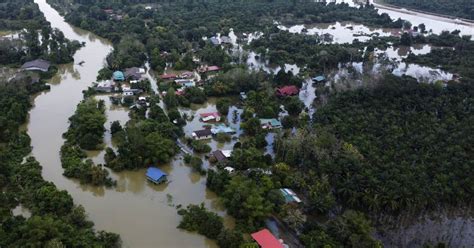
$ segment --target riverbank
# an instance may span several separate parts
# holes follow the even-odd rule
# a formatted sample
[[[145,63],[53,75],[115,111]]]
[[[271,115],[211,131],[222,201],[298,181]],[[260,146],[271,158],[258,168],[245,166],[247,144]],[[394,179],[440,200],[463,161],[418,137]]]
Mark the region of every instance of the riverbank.
[[[383,9],[387,9],[396,11],[404,13],[411,14],[410,12],[420,13],[421,14],[434,16],[446,19],[451,21],[454,23],[459,24],[470,25],[474,25],[474,20],[457,17],[455,16],[442,14],[433,12],[425,11],[418,9],[408,7],[385,3],[384,0],[373,0],[373,3],[375,7]]]

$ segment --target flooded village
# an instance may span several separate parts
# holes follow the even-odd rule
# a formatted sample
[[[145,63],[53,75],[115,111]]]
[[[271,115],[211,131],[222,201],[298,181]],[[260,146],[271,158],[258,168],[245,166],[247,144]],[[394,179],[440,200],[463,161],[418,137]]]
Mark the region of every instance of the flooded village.
[[[23,128],[31,140],[31,153],[42,166],[42,178],[70,194],[75,204],[83,206],[88,219],[94,223],[94,229],[119,234],[123,247],[222,247],[222,240],[232,241],[231,231],[247,224],[252,229],[234,240],[257,247],[307,247],[309,221],[324,223],[346,209],[334,203],[331,209],[305,215],[315,201],[312,197],[328,199],[319,191],[311,195],[303,189],[307,182],[285,174],[300,167],[285,165],[286,156],[294,155],[294,160],[299,162],[297,154],[313,143],[311,134],[305,132],[322,119],[315,114],[331,100],[332,94],[373,86],[389,74],[399,78],[410,77],[422,84],[445,86],[453,82],[460,82],[463,75],[443,68],[413,62],[410,57],[430,54],[434,50],[455,48],[424,44],[402,45],[399,41],[406,34],[412,39],[440,34],[446,30],[459,30],[461,35],[474,35],[474,23],[458,23],[450,19],[390,7],[370,1],[380,14],[384,13],[395,22],[399,18],[410,23],[410,27],[394,28],[376,27],[350,21],[290,25],[273,20],[274,28],[252,32],[238,32],[233,29],[198,38],[196,43],[201,43],[210,51],[216,47],[232,60],[224,64],[189,53],[178,54],[195,65],[193,69],[176,69],[176,63],[184,63],[184,59],[175,63],[165,62],[162,69],[149,63],[155,55],[148,54],[147,62],[139,66],[117,67],[111,65],[111,56],[117,43],[66,22],[55,1],[34,0],[52,28],[62,31],[67,39],[81,44],[73,56],[73,62],[61,63],[40,59],[28,61],[19,68],[1,68],[2,79],[12,82],[27,79],[31,87],[39,87],[33,95],[27,121]],[[448,243],[453,247],[469,246],[474,240],[472,233],[473,218],[462,211],[439,215],[438,220],[421,217],[412,221],[404,220],[380,231],[373,229],[369,236],[385,247],[419,247],[428,242],[436,241]],[[70,134],[80,136],[74,126],[81,104],[91,100],[101,109],[104,120],[96,149],[78,149],[85,154],[75,164],[87,163],[101,172],[92,175],[114,183],[85,183],[80,176],[65,177],[64,145],[81,146],[80,141],[71,141]],[[271,32],[300,35],[311,44],[338,45],[362,44],[354,53],[332,66],[322,58],[318,63],[326,66],[315,69],[293,56],[283,63],[271,63],[280,51],[260,50],[254,41],[263,40],[272,42]],[[193,211],[191,206],[201,204],[207,214],[221,219],[222,225],[219,239],[178,227]],[[130,18],[126,12],[107,8],[98,9],[105,19],[120,22]],[[306,135],[308,139],[291,154],[285,150],[284,141],[298,143],[292,139]],[[230,210],[239,201],[254,213],[244,225],[238,208]],[[33,212],[20,203],[13,211],[14,215],[30,218]],[[127,167],[125,153],[148,164],[137,167]],[[244,86],[228,89],[225,80],[234,77]],[[232,191],[224,183],[232,184],[234,180],[249,188]],[[158,51],[158,58],[165,60],[176,52]],[[250,80],[260,80],[266,84],[257,88],[248,85]],[[152,13],[157,6],[144,4],[139,8]],[[2,39],[18,39],[15,33],[2,34]],[[368,43],[378,39],[386,42],[383,47]],[[259,191],[254,198],[245,198],[245,192]],[[357,7],[359,1],[335,1]],[[321,192],[332,192],[322,184],[317,184]],[[236,199],[223,199],[228,192],[232,192]],[[263,219],[257,227],[250,220]],[[345,149],[352,144],[337,144]],[[163,151],[159,155],[148,150]],[[166,29],[158,25],[155,29]],[[265,197],[279,203],[267,201]]]

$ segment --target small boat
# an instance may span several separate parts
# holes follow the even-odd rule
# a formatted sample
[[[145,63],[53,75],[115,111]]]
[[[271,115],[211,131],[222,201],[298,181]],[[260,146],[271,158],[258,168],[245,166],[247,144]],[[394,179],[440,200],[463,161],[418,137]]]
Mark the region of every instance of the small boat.
[[[77,64],[82,66],[85,62],[86,61],[82,61]]]

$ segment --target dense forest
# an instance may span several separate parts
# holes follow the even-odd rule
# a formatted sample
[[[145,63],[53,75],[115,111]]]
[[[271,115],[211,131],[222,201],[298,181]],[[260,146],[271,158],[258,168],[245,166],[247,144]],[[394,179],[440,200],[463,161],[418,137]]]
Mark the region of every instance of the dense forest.
[[[5,0],[0,3],[0,30],[19,30],[23,29],[27,26],[31,27],[38,30],[45,26],[47,26],[47,22],[43,15],[39,9],[33,1],[29,0]],[[21,6],[21,8],[18,7]]]
[[[308,130],[300,130],[298,135],[291,137],[282,136],[277,143],[278,159],[306,171],[313,171],[319,176],[307,178],[314,183],[326,176],[336,199],[348,207],[374,212],[400,213],[408,211],[416,212],[441,206],[455,206],[471,204],[473,165],[472,135],[465,135],[474,131],[471,124],[473,120],[472,109],[474,90],[472,83],[450,83],[446,86],[421,84],[410,78],[398,78],[390,76],[381,85],[373,89],[362,89],[337,94],[324,106],[316,112],[314,126]]]
[[[13,1],[8,1],[0,3],[0,30],[13,31],[19,32],[19,38],[5,39],[0,39],[0,65],[19,65],[25,62],[39,58],[44,59],[56,64],[68,63],[73,61],[73,56],[78,49],[82,46],[78,41],[69,41],[60,30],[52,28],[46,20],[34,2],[29,0]]]
[[[474,2],[470,0],[448,0],[450,1],[442,0],[382,0],[382,2],[395,5],[434,13],[453,16],[474,20]]]
[[[20,126],[26,122],[29,111],[32,105],[31,96],[39,90],[46,88],[43,82],[37,83],[34,87],[28,82],[17,81],[13,82],[1,82],[0,87],[0,247],[120,247],[120,239],[118,235],[111,233],[95,231],[92,222],[87,219],[87,214],[82,206],[75,205],[72,198],[66,191],[57,189],[53,183],[45,181],[42,177],[42,167],[34,157],[30,157],[30,139],[26,132],[20,130]],[[41,57],[57,63],[69,62],[78,46],[64,38],[63,34],[57,30],[52,30],[39,10],[32,0],[9,0],[0,2],[0,30],[18,30],[26,28],[20,36],[22,40],[0,40],[0,64],[17,65],[27,60]],[[13,209],[20,206],[26,209],[32,216],[25,216],[14,213]],[[40,46],[38,29],[42,36],[43,42]],[[44,48],[48,43],[51,49]],[[55,44],[61,48],[54,48]]]
[[[201,37],[209,37],[218,33],[227,34],[231,28],[238,34],[263,31],[275,25],[275,21],[290,25],[297,23],[327,23],[337,21],[349,21],[374,26],[401,28],[404,23],[400,20],[394,22],[387,14],[380,14],[370,5],[359,8],[352,8],[345,4],[329,4],[306,0],[302,1],[286,1],[282,0],[270,1],[218,1],[214,0],[198,1],[158,1],[152,4],[148,1],[124,1],[120,3],[88,1],[74,1],[75,4],[69,4],[69,1],[49,0],[52,4],[65,11],[67,21],[77,26],[94,32],[113,41],[115,45],[115,50],[108,58],[108,66],[115,69],[142,65],[148,53],[152,67],[158,71],[164,70],[165,62],[171,62],[177,65],[191,65],[186,62],[186,56],[179,56],[194,50],[208,50],[198,54],[201,60],[210,64],[224,65],[226,61],[219,58],[226,58],[225,53],[219,52],[220,48],[210,47]],[[150,3],[151,10],[144,8]],[[163,57],[163,51],[168,54]],[[216,54],[211,57],[207,54]]]
[[[119,235],[105,232],[94,232],[93,223],[87,220],[87,215],[83,207],[74,205],[72,197],[65,191],[57,189],[53,183],[44,181],[41,174],[42,166],[32,157],[27,157],[31,150],[29,137],[26,133],[18,131],[20,125],[24,123],[30,107],[30,95],[26,89],[20,85],[5,85],[0,87],[0,123],[2,132],[0,142],[0,197],[0,247],[25,247],[29,246],[48,247],[116,247],[119,243]],[[13,215],[12,210],[19,204],[29,210],[33,216],[28,218]]]

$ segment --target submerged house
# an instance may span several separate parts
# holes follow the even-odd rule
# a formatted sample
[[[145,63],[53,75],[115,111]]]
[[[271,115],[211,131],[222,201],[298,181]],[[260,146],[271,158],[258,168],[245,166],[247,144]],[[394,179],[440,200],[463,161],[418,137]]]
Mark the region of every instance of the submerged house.
[[[274,119],[260,119],[260,122],[263,129],[277,129],[282,128],[282,124],[279,120],[272,118]]]
[[[208,40],[212,43],[211,44],[215,46],[220,45],[220,42],[218,38],[216,37],[212,37]]]
[[[51,64],[50,62],[42,59],[38,59],[31,61],[27,62],[22,65],[21,69],[27,71],[37,71],[48,72],[49,68],[50,68]]]
[[[218,133],[235,134],[236,132],[236,130],[231,127],[230,127],[226,125],[215,125],[212,129],[211,127],[211,132],[215,135],[220,134]]]
[[[195,85],[197,84],[193,81],[195,80],[185,79],[179,79],[175,80],[175,82],[176,84],[186,88],[193,87],[197,86]]]
[[[289,85],[291,86],[285,86],[277,89],[276,92],[277,96],[283,97],[294,96],[299,94],[299,88],[293,85]]]
[[[212,137],[212,133],[210,129],[205,129],[201,130],[198,130],[193,132],[192,135],[195,140],[200,140],[211,139]]]
[[[153,167],[149,167],[146,173],[146,175],[147,179],[152,182],[156,184],[160,184],[166,182],[167,180],[167,174],[160,170],[160,169]]]
[[[209,113],[204,113],[200,114],[200,117],[201,121],[206,122],[217,122],[221,121],[221,117],[220,113],[216,112],[211,112]]]
[[[230,37],[226,36],[221,36],[220,39],[222,44],[232,44],[232,39]]]
[[[312,81],[316,83],[322,83],[326,81],[326,80],[325,76],[319,75],[321,76],[317,76],[313,78],[312,77]]]
[[[227,159],[231,157],[232,151],[230,150],[217,150],[212,153],[212,156],[219,162],[227,161]]]
[[[145,75],[145,71],[143,68],[133,67],[131,68],[127,68],[125,71],[124,75],[126,79],[131,80],[138,80],[138,81],[142,79],[143,75],[144,73]]]
[[[295,192],[290,189],[286,188],[282,188],[281,190],[280,188],[280,192],[284,198],[286,203],[293,203],[293,202],[297,203],[301,203],[301,199],[297,196]]]
[[[97,92],[111,93],[111,92],[115,91],[115,82],[114,82],[110,80],[108,80],[99,82],[98,83],[94,88]]]
[[[125,76],[123,72],[121,71],[115,71],[113,74],[113,80],[116,81],[123,81],[125,80]]]
[[[284,245],[267,229],[263,229],[259,231],[251,234],[251,236],[258,244],[261,248],[284,248]]]

